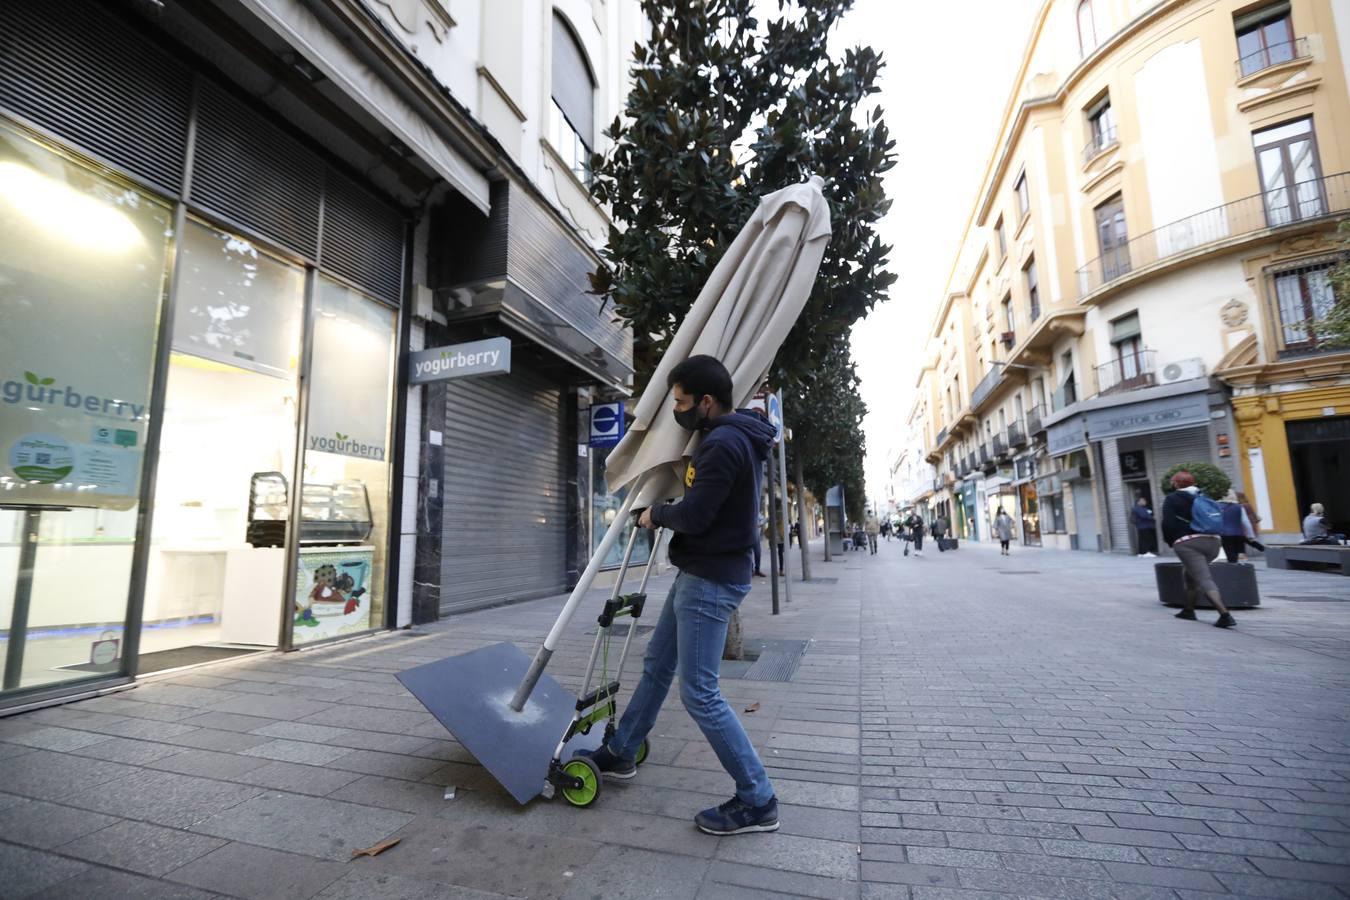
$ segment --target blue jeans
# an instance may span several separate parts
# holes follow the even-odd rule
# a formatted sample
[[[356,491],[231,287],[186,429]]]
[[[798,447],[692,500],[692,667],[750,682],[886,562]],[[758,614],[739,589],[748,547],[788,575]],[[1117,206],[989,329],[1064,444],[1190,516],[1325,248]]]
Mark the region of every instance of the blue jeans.
[[[717,755],[724,769],[734,778],[738,798],[752,806],[762,806],[775,795],[763,765],[738,718],[720,692],[718,677],[730,616],[750,590],[750,585],[722,584],[681,572],[673,583],[646,651],[642,676],[608,749],[621,760],[632,760],[654,724],[675,675],[679,673],[681,701]]]

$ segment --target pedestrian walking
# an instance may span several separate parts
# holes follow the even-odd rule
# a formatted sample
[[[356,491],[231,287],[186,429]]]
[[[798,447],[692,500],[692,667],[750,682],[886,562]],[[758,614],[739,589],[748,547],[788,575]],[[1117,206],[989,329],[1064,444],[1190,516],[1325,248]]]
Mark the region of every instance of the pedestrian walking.
[[[792,522],[789,533],[789,543],[790,547],[794,543],[801,547],[800,522]]]
[[[1258,542],[1251,523],[1235,492],[1230,489],[1220,503],[1221,511],[1221,546],[1227,562],[1231,564],[1238,563],[1249,542],[1263,550]]]
[[[764,766],[738,718],[719,690],[719,669],[730,617],[750,590],[752,546],[756,541],[762,466],[774,438],[774,428],[757,417],[733,410],[731,375],[714,357],[699,355],[678,364],[669,375],[676,420],[685,430],[703,432],[703,438],[686,470],[684,498],[677,504],[650,506],[639,517],[641,528],[663,527],[675,533],[669,546],[669,559],[679,572],[662,608],[645,654],[643,674],[612,738],[594,751],[584,751],[604,774],[624,780],[637,776],[636,754],[655,723],[676,674],[682,702],[736,786],[731,800],[697,814],[695,824],[704,833],[720,836],[779,829],[778,802]]]
[[[869,512],[865,519],[864,529],[866,533],[870,555],[876,555],[878,548],[878,538],[881,528],[880,523],[875,514]]]
[[[1134,506],[1131,510],[1131,521],[1136,531],[1137,537],[1137,556],[1144,558],[1156,558],[1157,540],[1156,519],[1145,498],[1141,496],[1136,501]]]
[[[914,554],[917,559],[922,557],[922,550],[925,527],[923,520],[915,513],[911,513],[904,523],[908,531],[910,539],[914,546]],[[906,549],[906,555],[908,555],[908,546]]]
[[[996,514],[993,525],[1001,546],[1001,555],[1010,556],[1010,542],[1013,536],[1013,518],[1005,512],[1002,507],[999,507]]]
[[[934,521],[932,528],[932,535],[937,546],[940,552],[945,552],[945,544],[944,539],[948,531],[949,523],[945,516],[939,515]]]
[[[1164,539],[1173,550],[1182,565],[1186,596],[1185,606],[1176,618],[1195,621],[1196,592],[1202,590],[1220,615],[1214,626],[1222,628],[1232,627],[1237,623],[1225,606],[1208,565],[1218,557],[1221,545],[1219,534],[1222,513],[1215,501],[1200,493],[1192,474],[1183,470],[1173,475],[1171,481],[1174,490],[1164,499],[1161,525]]]

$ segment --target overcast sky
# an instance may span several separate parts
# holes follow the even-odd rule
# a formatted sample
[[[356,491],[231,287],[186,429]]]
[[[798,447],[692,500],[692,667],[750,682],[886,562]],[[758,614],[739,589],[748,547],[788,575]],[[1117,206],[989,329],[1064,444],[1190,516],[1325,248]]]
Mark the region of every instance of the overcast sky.
[[[887,175],[887,192],[894,204],[882,228],[882,238],[893,246],[890,269],[900,276],[889,299],[853,329],[853,351],[869,413],[866,423],[868,493],[873,499],[884,500],[889,453],[901,444],[925,337],[946,283],[1030,30],[1041,0],[945,0],[934,4],[911,0],[859,0],[831,40],[831,50],[840,53],[845,46],[869,43],[884,54],[882,106],[898,150],[898,165]]]

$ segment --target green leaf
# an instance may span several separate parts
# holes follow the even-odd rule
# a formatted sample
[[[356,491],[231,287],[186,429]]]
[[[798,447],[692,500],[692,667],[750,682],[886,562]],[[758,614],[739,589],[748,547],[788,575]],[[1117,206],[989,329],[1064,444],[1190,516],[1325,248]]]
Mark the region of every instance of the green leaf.
[[[26,370],[24,375],[27,382],[34,385],[40,385],[40,378],[35,374]]]
[[[40,381],[40,384],[44,386],[50,385],[54,383],[55,379],[48,377],[50,378],[45,378]]]

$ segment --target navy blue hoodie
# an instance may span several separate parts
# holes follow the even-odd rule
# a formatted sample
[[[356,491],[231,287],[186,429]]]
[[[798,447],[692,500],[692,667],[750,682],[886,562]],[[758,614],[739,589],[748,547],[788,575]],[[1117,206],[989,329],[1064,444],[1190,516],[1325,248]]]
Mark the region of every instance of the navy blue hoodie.
[[[670,561],[683,572],[720,583],[745,585],[751,582],[752,549],[759,539],[758,518],[763,465],[776,430],[763,419],[752,413],[739,412],[714,419],[686,470],[684,498],[677,504],[653,507],[652,516],[654,523],[675,532],[670,545]]]

